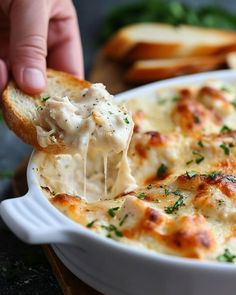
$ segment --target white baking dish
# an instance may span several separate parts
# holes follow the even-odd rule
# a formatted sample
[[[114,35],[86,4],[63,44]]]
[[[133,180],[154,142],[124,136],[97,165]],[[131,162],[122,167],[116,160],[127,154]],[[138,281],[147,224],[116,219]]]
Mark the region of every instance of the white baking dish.
[[[102,237],[72,221],[65,216],[52,205],[43,194],[37,181],[32,159],[28,164],[27,176],[29,191],[25,196],[19,198],[6,200],[1,203],[0,212],[4,221],[15,234],[25,242],[36,244],[50,243],[61,260],[75,275],[99,291],[107,295],[186,295],[232,295],[236,293],[236,265],[232,264],[194,260],[181,258],[154,253],[150,251],[136,248]],[[142,97],[142,93],[146,93],[164,87],[202,83],[208,79],[220,79],[236,83],[236,71],[227,70],[194,75],[167,80],[151,84],[117,95],[116,100],[126,100],[135,96]]]

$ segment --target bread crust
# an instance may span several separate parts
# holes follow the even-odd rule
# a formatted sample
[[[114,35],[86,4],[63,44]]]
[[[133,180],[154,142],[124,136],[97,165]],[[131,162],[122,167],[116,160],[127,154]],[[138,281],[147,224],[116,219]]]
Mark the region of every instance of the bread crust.
[[[10,81],[3,92],[1,104],[2,108],[3,115],[6,123],[11,130],[24,142],[31,145],[38,150],[42,150],[48,153],[64,153],[68,152],[69,148],[65,146],[62,140],[57,139],[57,143],[50,145],[43,149],[38,143],[37,137],[36,126],[33,120],[22,115],[20,110],[16,108],[16,106],[13,102],[11,95],[13,89],[17,89],[21,94],[26,95],[21,91],[19,89],[14,81]],[[55,71],[57,70],[47,69],[47,78],[56,78],[58,82],[61,86],[65,86],[66,89],[76,87],[85,88],[89,87],[90,83],[84,80],[80,80],[74,76],[63,72]],[[36,100],[39,96],[31,96],[31,100]],[[47,86],[50,87],[50,85]]]
[[[165,65],[163,64],[164,60],[163,59],[161,64],[155,63],[156,60],[153,60],[153,65],[151,65],[152,61],[149,61],[148,64],[144,61],[134,63],[128,71],[125,76],[126,80],[130,82],[139,84],[140,83],[145,83],[167,78],[174,77],[179,75],[195,73],[216,69],[220,67],[220,66],[224,64],[225,60],[224,56],[218,56],[214,57],[205,57],[187,58],[169,59],[165,61],[168,63]]]
[[[127,62],[143,59],[164,58],[182,57],[205,56],[218,54],[229,52],[236,49],[236,33],[222,30],[188,26],[185,25],[176,27],[167,24],[153,23],[144,23],[142,24],[135,24],[121,29],[109,40],[105,47],[104,51],[107,57],[116,60],[120,60]],[[153,41],[149,38],[145,40],[140,37],[134,36],[135,30],[142,30],[142,26],[145,27],[146,34],[148,30],[148,26],[150,26],[150,35],[157,27],[157,33],[163,32],[164,36],[167,29],[168,33],[173,30],[173,37],[171,41],[165,40],[160,34],[160,40],[154,38]],[[193,47],[189,46],[187,35],[193,35],[193,39],[195,32],[198,36],[202,34],[203,38],[202,42],[196,43]],[[175,37],[177,32],[176,30],[181,31],[187,31],[185,40],[180,41]],[[219,41],[211,43],[207,40],[209,35],[209,40],[213,34]]]

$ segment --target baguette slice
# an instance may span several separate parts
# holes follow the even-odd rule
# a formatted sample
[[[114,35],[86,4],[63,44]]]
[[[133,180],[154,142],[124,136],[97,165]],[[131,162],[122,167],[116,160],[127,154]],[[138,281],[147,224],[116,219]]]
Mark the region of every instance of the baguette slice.
[[[65,73],[49,69],[47,72],[47,89],[39,95],[33,96],[28,95],[22,92],[13,81],[10,81],[3,93],[2,102],[1,101],[4,119],[11,130],[26,143],[31,145],[40,150],[53,153],[65,152],[66,148],[59,138],[56,143],[43,148],[38,144],[37,137],[36,128],[39,108],[43,106],[43,98],[50,96],[69,96],[73,100],[78,100],[78,94],[82,89],[87,88],[90,84],[88,81],[80,80],[73,76]]]
[[[107,57],[118,60],[129,61],[143,59],[166,58],[198,56],[206,56],[235,50],[236,46],[236,33],[217,29],[210,29],[183,25],[176,27],[168,24],[152,23],[142,23],[125,27],[118,31],[105,46],[105,53]]]
[[[158,80],[177,76],[181,75],[201,72],[216,69],[222,66],[225,62],[225,56],[208,56],[206,57],[200,57],[178,58],[170,59],[154,60],[150,60],[138,61],[133,64],[126,74],[125,77],[127,81],[138,84],[141,83],[145,83]]]

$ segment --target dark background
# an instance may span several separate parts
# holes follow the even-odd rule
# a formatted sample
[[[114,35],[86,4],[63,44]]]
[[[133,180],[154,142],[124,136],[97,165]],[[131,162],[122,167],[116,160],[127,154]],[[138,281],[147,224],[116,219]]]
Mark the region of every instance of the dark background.
[[[3,228],[0,232],[1,243],[0,241],[0,295],[35,294],[45,294],[50,295],[57,294],[61,294],[61,292],[40,247],[34,247],[23,244],[8,231]],[[81,33],[84,55],[86,74],[87,76],[92,65],[95,53],[99,46],[98,39],[103,21],[107,13],[115,6],[119,6],[131,2],[138,2],[134,0],[75,0],[74,2],[77,9]],[[8,130],[4,123],[0,123],[0,171],[6,171],[13,173],[16,168],[23,159],[30,154],[31,148],[23,144],[12,132]],[[221,0],[209,1],[203,0],[181,1],[190,4],[194,6],[198,6],[204,4],[220,5],[232,11],[236,10],[236,0],[230,0],[225,1]],[[11,178],[0,178],[0,200],[13,196],[11,185]],[[3,222],[0,226],[4,228]]]

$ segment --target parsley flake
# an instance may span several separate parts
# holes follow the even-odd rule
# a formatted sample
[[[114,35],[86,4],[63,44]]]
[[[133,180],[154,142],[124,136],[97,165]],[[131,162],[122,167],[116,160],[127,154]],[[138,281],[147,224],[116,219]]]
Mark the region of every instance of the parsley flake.
[[[107,211],[110,216],[113,217],[116,215],[116,211],[121,207],[116,207],[108,209],[108,211]]]
[[[151,190],[152,188],[152,184],[149,184],[147,187],[148,190]]]
[[[192,170],[193,171],[186,171],[186,174],[189,179],[190,179],[198,174],[196,172]]]
[[[144,199],[145,198],[145,194],[146,193],[143,192],[139,193],[136,197],[139,199]]]
[[[219,171],[212,171],[210,172],[209,172],[207,176],[213,179],[217,177],[220,173]]]
[[[178,200],[177,200],[173,206],[169,206],[164,209],[165,213],[170,214],[171,214],[178,210],[179,208],[180,207],[185,205],[184,202],[184,197],[181,195]]]
[[[85,226],[88,228],[91,228],[97,220],[95,220],[97,219],[93,220]]]
[[[230,263],[234,262],[234,260],[236,257],[236,255],[232,254],[228,248],[225,249],[223,254],[218,256],[217,259],[220,262],[226,262]]]
[[[114,232],[117,237],[123,237],[123,233],[119,230],[118,230],[116,226],[112,224],[107,225],[109,226],[102,225],[102,229],[103,228],[108,231],[107,237],[112,238],[111,232],[112,233]]]
[[[200,164],[205,158],[205,157],[201,155],[198,151],[192,151],[192,154],[197,156],[195,160],[196,165],[197,164]]]
[[[220,148],[224,151],[225,155],[229,155],[230,154],[230,150],[229,147],[227,147],[223,142],[220,146]]]
[[[200,139],[197,144],[201,147],[204,147],[204,145],[202,141]]]
[[[45,102],[49,99],[50,99],[50,96],[49,96],[42,98],[42,100],[40,101]]]
[[[230,103],[232,104],[235,109],[236,107],[236,98],[235,100]]]
[[[222,133],[226,133],[231,131],[233,130],[226,125],[223,125],[220,131]]]
[[[119,224],[121,227],[123,225],[128,217],[128,214],[126,214],[122,219]]]
[[[129,124],[130,123],[127,117],[125,117],[124,120],[126,124]]]
[[[160,178],[164,176],[166,174],[168,167],[162,163],[159,167],[157,171],[157,177]]]

